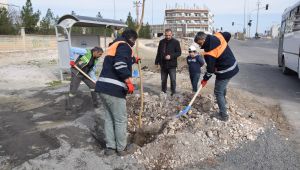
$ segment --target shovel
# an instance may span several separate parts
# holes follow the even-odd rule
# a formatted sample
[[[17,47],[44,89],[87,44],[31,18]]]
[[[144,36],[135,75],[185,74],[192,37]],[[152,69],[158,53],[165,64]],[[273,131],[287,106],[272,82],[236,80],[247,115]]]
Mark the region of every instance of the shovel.
[[[199,88],[197,91],[190,102],[188,106],[187,106],[176,115],[174,115],[163,121],[154,123],[155,124],[150,127],[144,127],[143,129],[139,128],[137,132],[142,133],[157,133],[163,129],[169,122],[172,122],[177,120],[182,116],[188,113],[191,108],[191,107],[195,100],[198,95],[203,87],[201,84]]]
[[[81,73],[87,78],[95,84],[97,83],[89,76],[78,67],[79,66],[74,65],[75,70],[76,69]]]
[[[191,108],[191,107],[195,100],[198,95],[203,87],[202,84],[201,84],[199,88],[193,97],[188,106],[187,106],[182,110],[179,112],[180,113],[176,115],[176,118],[179,118],[184,115],[188,113]]]

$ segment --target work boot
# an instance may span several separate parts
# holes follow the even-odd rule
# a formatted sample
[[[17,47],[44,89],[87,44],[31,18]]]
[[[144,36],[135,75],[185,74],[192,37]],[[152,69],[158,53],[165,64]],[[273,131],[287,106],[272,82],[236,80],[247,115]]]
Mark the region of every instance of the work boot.
[[[227,114],[220,114],[221,117],[220,120],[226,122],[229,120],[229,115]]]
[[[76,105],[75,100],[75,95],[70,96],[70,94],[67,94],[66,99],[66,104],[65,108],[67,112],[67,114],[76,113],[76,111],[80,109],[80,105]]]
[[[128,144],[124,150],[122,151],[117,151],[117,155],[120,156],[124,156],[129,154],[133,154],[138,148],[138,146],[137,145],[133,143],[134,144]]]
[[[97,102],[93,102],[94,109],[95,108],[99,108],[99,106]]]
[[[72,99],[70,98],[73,98],[68,95],[70,94],[67,94],[66,97],[65,109],[68,110],[72,110],[72,100],[71,102]]]
[[[177,93],[173,91],[172,93],[171,91],[171,96],[177,95],[175,94]]]
[[[71,115],[74,111],[73,107],[72,106],[72,102],[73,104],[71,97],[67,96],[66,100],[66,104],[65,108],[66,112],[66,115]]]
[[[94,108],[98,108],[99,106],[97,97],[97,93],[93,91],[91,91],[91,94]]]
[[[107,156],[110,156],[116,153],[116,150],[111,148],[105,148],[104,154]]]

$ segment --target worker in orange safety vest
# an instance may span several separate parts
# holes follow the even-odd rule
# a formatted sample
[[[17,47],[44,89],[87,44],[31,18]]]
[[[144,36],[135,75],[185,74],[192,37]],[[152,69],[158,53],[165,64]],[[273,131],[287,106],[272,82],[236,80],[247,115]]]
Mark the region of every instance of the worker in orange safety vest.
[[[99,77],[96,83],[95,91],[99,93],[100,98],[105,108],[105,120],[104,129],[106,144],[105,155],[111,155],[115,153],[121,156],[132,152],[132,145],[127,145],[127,122],[126,99],[126,95],[134,93],[134,87],[132,77],[132,65],[139,62],[139,58],[133,56],[133,51],[132,49],[138,36],[135,30],[128,29],[123,32],[121,37],[119,37],[112,42],[107,50],[107,54],[104,59],[103,68]]]
[[[216,97],[219,108],[219,115],[222,121],[229,121],[229,114],[226,107],[226,98],[225,98],[227,90],[227,86],[231,78],[235,76],[239,71],[238,64],[235,58],[233,53],[228,45],[228,43],[231,37],[231,34],[227,32],[218,32],[213,35],[208,35],[203,32],[198,32],[194,38],[194,42],[198,44],[204,51],[203,55],[207,65],[207,70],[205,74],[201,83],[203,87],[207,84],[207,82],[212,76],[214,74],[216,75],[216,79],[215,84],[214,93]]]

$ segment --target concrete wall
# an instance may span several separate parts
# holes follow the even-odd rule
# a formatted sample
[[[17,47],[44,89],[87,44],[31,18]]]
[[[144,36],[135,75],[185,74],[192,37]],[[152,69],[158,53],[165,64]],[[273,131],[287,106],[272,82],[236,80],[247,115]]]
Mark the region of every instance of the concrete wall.
[[[43,50],[48,49],[56,49],[57,47],[56,36],[52,35],[29,35],[23,36],[5,35],[0,35],[0,52],[6,52],[25,51]]]
[[[54,35],[28,35],[28,34],[24,36],[16,35],[0,35],[0,53],[7,52],[30,51],[43,50],[48,50],[57,49],[57,43],[56,36]],[[99,42],[97,39],[97,44],[100,43],[100,46],[105,49],[105,42],[104,37],[100,37]],[[111,37],[107,37],[106,40],[106,48],[113,39]],[[71,44],[76,46],[76,42]],[[88,37],[84,37],[83,40],[87,38],[90,38]]]

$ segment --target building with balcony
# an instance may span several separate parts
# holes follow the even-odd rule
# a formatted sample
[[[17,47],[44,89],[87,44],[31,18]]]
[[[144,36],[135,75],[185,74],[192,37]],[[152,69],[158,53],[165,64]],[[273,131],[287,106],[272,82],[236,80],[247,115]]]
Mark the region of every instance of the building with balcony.
[[[213,15],[208,8],[197,8],[193,7],[195,8],[183,9],[184,8],[166,9],[165,11],[164,24],[162,25],[152,25],[151,28],[154,35],[161,35],[164,31],[165,28],[171,28],[176,36],[194,36],[196,32],[202,31],[208,33],[212,33],[213,31],[213,23],[214,23],[213,19]]]

